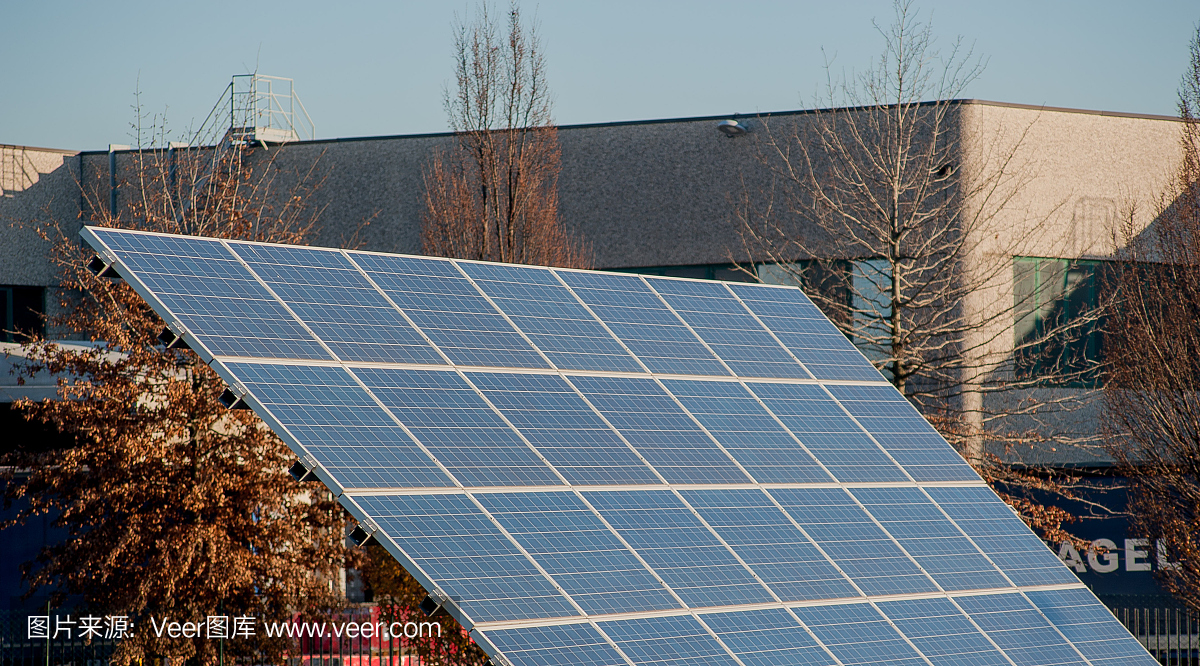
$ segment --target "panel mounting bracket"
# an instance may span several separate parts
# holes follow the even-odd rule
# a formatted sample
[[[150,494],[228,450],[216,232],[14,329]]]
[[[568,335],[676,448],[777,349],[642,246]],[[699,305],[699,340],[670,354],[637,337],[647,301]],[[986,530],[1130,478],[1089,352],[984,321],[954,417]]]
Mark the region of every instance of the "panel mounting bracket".
[[[419,605],[419,607],[426,616],[432,616],[450,600],[442,589],[435,587]]]
[[[123,278],[116,270],[114,261],[110,259],[106,259],[99,255],[97,255],[90,260],[87,266],[90,272],[92,272],[96,277],[117,280],[123,280]]]
[[[230,386],[224,390],[217,400],[229,410],[248,410],[252,409],[249,404],[245,401],[245,393],[235,392],[234,387]]]
[[[377,524],[369,518],[363,518],[358,523],[348,536],[357,546],[363,547],[375,540],[375,534],[379,532],[379,528]]]
[[[190,349],[190,347],[184,339],[183,335],[186,330],[182,325],[177,322],[172,321],[159,333],[158,340],[163,343],[166,349]],[[175,331],[182,331],[178,333]]]
[[[310,480],[317,479],[316,470],[318,464],[311,454],[298,459],[289,469],[289,474],[298,482],[302,482]]]

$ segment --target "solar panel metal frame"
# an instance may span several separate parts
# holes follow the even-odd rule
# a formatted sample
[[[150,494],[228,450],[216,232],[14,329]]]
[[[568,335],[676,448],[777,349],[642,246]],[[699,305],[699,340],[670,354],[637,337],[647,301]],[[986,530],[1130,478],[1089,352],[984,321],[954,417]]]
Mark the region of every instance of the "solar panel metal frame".
[[[104,233],[141,233],[143,232],[117,232],[115,230],[84,228],[80,234],[97,252],[104,262],[116,268],[117,271],[164,319],[174,332],[227,382],[233,392],[262,418],[302,459],[311,472],[338,496],[340,502],[367,531],[376,532],[380,542],[430,593],[444,603],[444,608],[462,624],[493,659],[500,664],[514,663],[489,636],[490,631],[502,644],[510,644],[516,633],[546,631],[543,636],[570,634],[570,632],[563,633],[569,626],[586,625],[591,634],[581,628],[577,636],[587,635],[592,637],[585,640],[582,637],[579,646],[595,645],[588,653],[597,659],[594,663],[599,664],[617,654],[627,666],[634,666],[641,663],[654,663],[653,661],[634,661],[618,644],[621,642],[602,630],[602,624],[615,629],[618,626],[626,627],[624,630],[654,633],[655,630],[646,622],[657,622],[654,618],[662,618],[664,622],[669,618],[680,618],[679,622],[702,628],[704,639],[713,641],[723,649],[728,662],[747,666],[703,619],[703,615],[731,616],[737,613],[779,609],[796,622],[795,628],[822,650],[826,663],[850,664],[852,662],[838,661],[835,653],[806,625],[800,621],[797,609],[810,609],[805,611],[807,615],[824,606],[862,606],[862,613],[874,614],[883,625],[888,625],[921,660],[930,664],[952,663],[935,654],[936,661],[920,652],[911,640],[897,628],[877,604],[900,599],[921,599],[947,600],[959,610],[965,619],[979,631],[979,635],[986,638],[990,645],[1007,658],[1008,656],[955,599],[980,595],[1013,595],[1013,601],[1040,617],[1041,621],[1053,629],[1064,646],[1079,658],[1079,663],[1094,663],[1047,618],[1046,612],[1059,612],[1057,608],[1086,608],[1089,612],[1096,608],[1086,605],[1088,597],[1099,607],[1099,602],[1072,576],[1075,581],[1040,585],[1016,585],[1004,569],[997,567],[984,549],[975,544],[974,539],[941,506],[924,488],[986,488],[987,486],[977,477],[952,481],[917,480],[910,474],[907,466],[898,463],[888,450],[843,406],[833,393],[827,390],[823,391],[830,400],[841,408],[844,416],[856,424],[867,440],[903,471],[908,480],[903,482],[846,482],[837,480],[838,477],[831,475],[832,481],[806,481],[797,483],[762,483],[747,473],[747,482],[698,484],[670,483],[655,471],[661,480],[660,484],[628,486],[588,486],[571,484],[548,462],[545,464],[558,474],[561,485],[541,487],[491,486],[466,488],[457,483],[440,487],[360,488],[350,489],[308,454],[305,446],[243,382],[226,364],[226,360],[233,362],[257,361],[288,366],[326,366],[344,368],[347,372],[352,367],[402,366],[411,369],[438,370],[466,377],[465,372],[534,373],[560,376],[569,381],[570,376],[650,378],[667,396],[674,398],[673,394],[665,390],[663,381],[672,379],[719,381],[739,385],[782,427],[784,422],[766,407],[766,403],[752,390],[754,384],[766,382],[772,384],[803,384],[808,386],[824,387],[825,385],[872,386],[891,389],[881,375],[875,381],[861,379],[867,374],[861,368],[845,371],[852,379],[816,379],[794,353],[794,349],[785,343],[764,323],[764,317],[752,310],[742,296],[750,294],[749,289],[787,289],[794,292],[786,295],[786,299],[805,299],[796,289],[769,285],[737,285],[724,287],[812,379],[738,377],[726,362],[693,330],[696,340],[714,356],[729,374],[727,376],[664,375],[650,372],[648,367],[614,334],[613,337],[635,359],[645,372],[625,372],[606,373],[594,370],[560,370],[548,361],[548,357],[539,350],[503,310],[497,307],[490,297],[477,285],[476,290],[546,360],[547,369],[528,368],[530,367],[456,366],[442,353],[445,364],[427,365],[374,363],[369,362],[342,361],[330,351],[330,360],[303,359],[303,358],[254,359],[216,356],[205,343],[204,337],[193,334],[142,280],[137,271],[131,269],[123,262],[121,254],[108,246],[103,239]],[[354,497],[365,496],[387,495],[387,496],[426,495],[427,496],[451,494],[466,498],[480,509],[480,513],[542,574],[543,578],[556,586],[555,580],[505,527],[471,493],[533,492],[541,493],[565,493],[581,499],[610,530],[610,532],[626,545],[630,553],[643,562],[647,571],[662,580],[657,569],[648,565],[636,549],[630,545],[615,527],[608,522],[608,517],[586,501],[586,496],[601,492],[619,492],[623,490],[643,492],[652,490],[668,492],[680,502],[680,505],[689,509],[702,526],[757,579],[757,573],[737,555],[737,549],[724,541],[717,530],[708,524],[691,504],[685,501],[683,491],[756,489],[768,498],[807,541],[816,548],[841,573],[846,581],[859,590],[859,596],[808,601],[783,601],[760,579],[762,585],[775,600],[764,600],[748,604],[720,605],[720,606],[691,606],[680,601],[680,608],[609,614],[589,615],[559,586],[562,598],[573,606],[578,614],[477,622],[475,618],[465,613],[441,587],[437,581],[404,549],[394,539],[380,530],[378,515],[373,516],[359,504]],[[805,521],[795,513],[790,511],[768,491],[772,488],[791,489],[795,492],[811,489],[813,491],[833,491],[837,489],[848,498],[846,510],[858,511],[923,573],[937,591],[893,595],[865,595],[855,582],[801,525]],[[936,583],[936,579],[924,571],[916,557],[907,552],[901,542],[888,531],[878,519],[850,492],[853,488],[918,488],[926,501],[938,508],[948,523],[958,530],[959,538],[975,546],[981,556],[993,565],[1002,576],[1010,581],[1010,586],[1004,588],[946,590]],[[241,257],[230,249],[230,243],[246,244],[244,241],[216,241],[225,247],[229,255],[240,260],[250,274],[255,276],[280,305],[281,304],[293,317],[328,352],[329,348],[254,271],[253,272]],[[1134,640],[1123,630],[1114,630],[1115,618],[1104,630],[1109,632],[1105,641],[1120,645],[1140,658],[1144,656],[1146,664],[1155,663],[1144,649],[1139,652],[1128,643]],[[554,643],[539,648],[531,642],[525,651],[514,648],[515,653],[534,655],[529,657],[528,663],[532,665],[550,662],[537,661],[555,650],[565,649],[571,645]],[[688,415],[698,428],[741,469],[742,466],[679,400],[674,399],[680,410]],[[362,266],[353,262],[375,287],[425,340],[437,349],[396,303],[380,287],[372,282]],[[653,280],[683,280],[684,282],[712,285],[713,283],[678,278],[652,277],[643,276],[635,278],[645,285],[650,292],[659,293],[653,288]],[[753,292],[760,296],[752,300],[765,309],[772,307],[772,299],[785,297],[781,292]],[[389,257],[402,257],[409,260],[447,262],[456,267],[458,263],[475,263],[484,266],[495,266],[486,262],[463,262],[463,260],[447,260],[427,257],[404,257],[403,255],[384,255]],[[1061,591],[1087,595],[1082,601],[1078,594],[1069,602],[1065,598],[1059,605],[1053,605],[1053,598],[1045,596]],[[558,277],[558,280],[569,292],[571,288],[559,274],[573,269],[554,269],[550,274]],[[607,423],[622,440],[624,437],[598,409],[591,406],[601,420]],[[330,251],[351,259],[351,252],[321,248],[297,248],[305,250]],[[492,405],[492,410],[506,422],[514,432],[521,433],[501,412],[501,410]],[[1035,604],[1026,593],[1040,593],[1045,597],[1043,604]],[[145,234],[159,238],[176,238],[191,241],[206,240],[192,237],[172,237],[164,234]],[[683,627],[677,623],[675,625],[665,624],[660,629],[669,633],[661,635],[665,638],[671,632],[683,629],[667,629],[668,626]],[[690,325],[677,312],[675,315],[685,329],[692,330]],[[674,312],[662,295],[658,296],[667,311]],[[611,328],[597,316],[597,322],[612,335]],[[787,650],[806,650],[811,645],[805,642],[803,646],[787,648]],[[465,270],[457,270],[468,282],[474,283]],[[607,274],[629,280],[631,276],[624,273]],[[821,459],[813,457],[822,469],[829,473]],[[671,585],[662,584],[671,594],[678,595]],[[1092,615],[1094,622],[1103,622],[1103,615]],[[397,419],[398,426],[407,432],[408,427]],[[581,271],[588,274],[606,275],[598,271]],[[590,307],[580,298],[579,302],[590,313]],[[482,390],[474,388],[489,406]],[[1024,529],[1030,539],[1037,539],[1027,528]],[[379,253],[355,252],[358,255],[378,255]],[[629,444],[630,448],[640,457],[639,449]],[[438,458],[430,456],[440,467],[442,464]],[[796,332],[789,333],[794,345]],[[827,320],[824,320],[829,329],[836,331]],[[653,472],[656,468],[648,463],[646,464]],[[865,365],[868,361],[857,354]],[[576,387],[580,397],[585,395]],[[517,665],[527,663],[518,659]],[[844,349],[840,357],[847,357]],[[594,639],[598,636],[602,639],[599,643]],[[610,655],[602,659],[600,653]],[[827,367],[821,373],[829,374]],[[703,653],[693,653],[692,658]],[[533,267],[513,266],[524,269]],[[536,447],[529,446],[536,453]],[[414,439],[424,449],[419,440]],[[686,288],[674,289],[677,292]]]

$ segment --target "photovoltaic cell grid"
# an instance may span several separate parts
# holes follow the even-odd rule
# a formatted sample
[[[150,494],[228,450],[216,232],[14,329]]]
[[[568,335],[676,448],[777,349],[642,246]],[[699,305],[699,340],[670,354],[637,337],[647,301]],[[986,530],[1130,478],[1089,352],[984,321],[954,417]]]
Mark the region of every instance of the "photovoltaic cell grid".
[[[84,237],[300,456],[354,514],[464,625],[497,662],[518,665],[634,665],[697,662],[749,666],[796,664],[1148,664],[1156,663],[798,289],[445,260],[84,228]]]

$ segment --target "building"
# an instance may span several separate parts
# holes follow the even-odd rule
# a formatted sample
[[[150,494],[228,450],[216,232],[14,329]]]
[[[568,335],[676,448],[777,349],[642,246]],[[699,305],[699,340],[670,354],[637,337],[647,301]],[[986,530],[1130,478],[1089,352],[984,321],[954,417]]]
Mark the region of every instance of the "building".
[[[1118,250],[1113,232],[1125,212],[1135,210],[1134,225],[1150,225],[1154,200],[1173,173],[1179,126],[1174,118],[958,100],[947,117],[959,139],[953,170],[981,174],[1007,155],[1019,179],[989,222],[996,239],[976,244],[976,264],[1000,265],[977,296],[982,309],[1012,301],[1032,278],[1034,307],[993,322],[980,335],[987,353],[1006,358],[1040,313],[1072,294],[1080,298],[1095,286],[1093,267]],[[806,127],[821,111],[798,111],[738,120],[750,132],[732,137],[717,130],[724,116],[559,127],[564,167],[559,181],[562,217],[571,229],[593,245],[596,268],[715,279],[741,279],[733,265],[764,261],[743,243],[733,204],[743,194],[760,203],[770,188],[770,173],[758,158],[762,138]],[[101,207],[119,206],[132,190],[122,184],[133,169],[136,153],[116,147],[109,152],[80,152],[0,146],[0,218],[14,223],[0,227],[0,311],[4,331],[37,326],[29,310],[45,311],[53,305],[54,272],[35,227],[38,220],[58,219],[69,234]],[[431,151],[454,140],[449,134],[296,141],[272,156],[283,180],[305,172],[315,163],[324,181],[310,202],[323,210],[315,244],[338,246],[357,233],[364,249],[417,254],[420,250],[422,168]],[[1113,595],[1149,595],[1145,603],[1166,604],[1150,576],[1158,561],[1150,548],[1125,533],[1122,520],[1105,516],[1088,523],[1083,536],[1110,539],[1115,546],[1109,554],[1063,554],[1081,576],[1111,605],[1135,603]],[[1019,462],[1037,466],[1066,466],[1102,476],[1108,460],[1093,447],[1040,447],[1019,452]],[[15,386],[8,376],[0,380],[0,401],[45,395],[48,386]],[[1094,406],[1057,416],[1066,428],[1095,432]],[[1075,384],[1028,389],[1054,395],[1086,396],[1089,386]],[[14,416],[5,409],[0,426],[13,433]],[[851,266],[866,259],[851,253],[843,257]]]

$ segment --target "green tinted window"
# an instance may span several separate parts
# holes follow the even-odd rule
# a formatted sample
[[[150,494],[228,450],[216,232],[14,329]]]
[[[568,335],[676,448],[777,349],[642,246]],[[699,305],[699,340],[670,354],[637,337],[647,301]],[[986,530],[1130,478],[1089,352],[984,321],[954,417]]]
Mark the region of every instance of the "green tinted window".
[[[1014,261],[1014,285],[1015,313],[1014,368],[1018,380],[1039,380],[1050,386],[1095,387],[1101,379],[1100,367],[1103,356],[1103,321],[1100,312],[1105,263],[1096,261],[1017,257]]]

